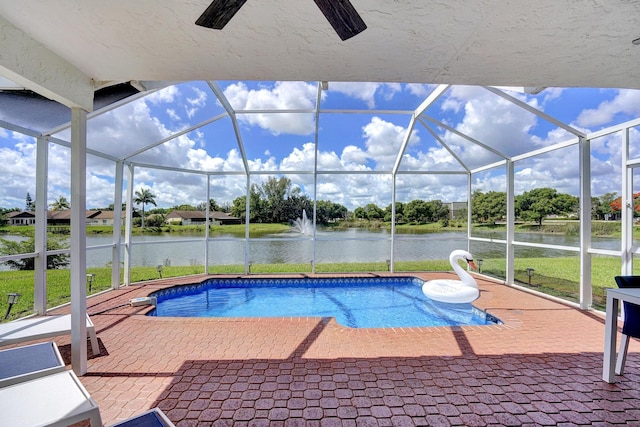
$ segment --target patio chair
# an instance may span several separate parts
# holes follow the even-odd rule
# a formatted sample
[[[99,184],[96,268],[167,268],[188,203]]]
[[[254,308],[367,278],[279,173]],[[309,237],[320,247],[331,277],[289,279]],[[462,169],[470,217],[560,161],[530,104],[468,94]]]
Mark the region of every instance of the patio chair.
[[[0,351],[0,388],[59,372],[65,371],[65,364],[60,354],[57,346],[55,342],[44,342]]]
[[[640,338],[640,306],[629,302],[623,302],[624,312],[624,317],[621,341],[617,358],[615,372],[619,375],[623,374],[629,342],[629,337]],[[640,288],[640,276],[616,276],[615,279],[619,288]]]
[[[68,426],[89,419],[92,427],[102,427],[102,421],[98,405],[92,398],[73,371],[66,370],[59,372],[0,388],[0,426],[54,426],[59,427]]]
[[[158,407],[150,410],[114,424],[113,424],[108,427],[175,427],[175,426]]]
[[[69,335],[71,332],[71,314],[64,315],[52,315],[32,317],[11,322],[0,325],[0,347],[6,345],[14,344],[46,338],[50,338],[63,335]],[[90,338],[93,355],[98,355],[100,351],[94,325],[87,314],[86,319],[87,336]]]

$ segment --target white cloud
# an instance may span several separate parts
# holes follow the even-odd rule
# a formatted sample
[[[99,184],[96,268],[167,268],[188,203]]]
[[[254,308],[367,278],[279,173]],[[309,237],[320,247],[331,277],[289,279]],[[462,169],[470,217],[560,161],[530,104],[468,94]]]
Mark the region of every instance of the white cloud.
[[[368,108],[375,108],[375,95],[377,90],[382,87],[383,83],[371,83],[373,82],[366,83],[344,82],[330,82],[329,87],[329,91],[335,91],[346,95],[350,97],[364,101],[367,105]]]
[[[35,201],[35,157],[36,147],[35,140],[31,139],[31,143],[23,142],[18,142],[12,148],[6,147],[0,148],[0,156],[3,160],[0,164],[0,200],[2,200],[2,207],[9,208],[17,207],[23,209],[25,205],[25,199],[28,191]]]
[[[166,110],[167,115],[173,120],[175,121],[179,121],[181,120],[180,116],[176,113],[175,109],[171,108],[170,108]]]
[[[172,103],[179,97],[180,93],[179,89],[177,85],[173,85],[154,92],[146,96],[145,95],[145,99],[153,104]]]
[[[314,110],[317,94],[317,86],[303,82],[276,82],[274,86],[257,89],[249,89],[244,82],[229,85],[223,92],[234,109],[239,110]],[[315,131],[315,120],[313,114],[286,113],[271,114],[253,113],[251,114],[237,114],[238,120],[252,126],[257,126],[275,135],[283,134],[308,135]]]
[[[357,146],[350,145],[343,148],[341,156],[341,160],[343,164],[351,164],[355,166],[350,168],[352,170],[357,169],[361,169],[363,165],[367,162],[368,157],[367,153]]]
[[[195,97],[187,97],[187,104],[185,107],[188,117],[192,118],[196,113],[198,111],[206,106],[207,93],[203,91],[196,87],[191,87],[195,94]]]
[[[621,113],[635,115],[640,115],[640,91],[627,89],[619,90],[617,95],[611,100],[604,101],[599,104],[597,108],[593,109],[588,109],[581,112],[576,121],[581,126],[589,128],[610,124],[616,115]]]
[[[561,98],[561,97],[565,90],[564,88],[557,88],[553,87],[555,88],[549,88],[545,89],[542,93],[542,99],[543,97],[542,105],[545,105],[551,101]]]
[[[398,93],[402,92],[402,85],[398,83],[386,83],[364,82],[329,82],[329,92],[335,91],[343,94],[349,97],[363,101],[367,106],[368,108],[373,109],[376,105],[375,98],[376,94],[380,94],[385,100],[392,100]]]
[[[304,144],[302,150],[301,150],[296,147],[295,146],[290,154],[282,159],[280,169],[285,171],[290,170],[313,170],[314,166],[315,144],[309,142]]]
[[[363,127],[363,133],[367,150],[367,155],[371,160],[376,162],[376,169],[381,170],[390,170],[396,160],[403,141],[407,133],[407,128],[382,120],[378,117],[373,117],[369,124]],[[420,142],[417,129],[412,132],[409,144],[414,145]]]
[[[536,148],[530,131],[537,125],[537,117],[533,114],[492,93],[480,87],[456,86],[451,88],[443,105],[443,112],[451,111],[455,112],[464,111],[464,116],[455,128],[459,131],[493,148],[506,156],[511,156],[524,153]],[[487,162],[499,160],[496,155],[449,132],[444,132],[443,139],[470,167],[475,167]],[[537,101],[533,99],[528,102],[537,107]]]
[[[421,98],[425,98],[432,92],[435,85],[422,84],[414,83],[410,83],[405,85],[406,88],[411,94]]]

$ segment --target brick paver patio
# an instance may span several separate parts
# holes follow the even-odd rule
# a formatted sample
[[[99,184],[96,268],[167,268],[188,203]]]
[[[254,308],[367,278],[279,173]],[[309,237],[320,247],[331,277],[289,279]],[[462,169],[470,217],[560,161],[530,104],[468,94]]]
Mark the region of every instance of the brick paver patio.
[[[369,426],[602,425],[640,425],[640,343],[632,341],[625,374],[613,385],[601,380],[605,317],[593,312],[586,312],[507,286],[480,279],[481,297],[474,305],[502,319],[505,325],[451,328],[348,329],[329,318],[283,318],[265,319],[161,318],[144,316],[147,307],[128,307],[128,300],[180,282],[199,282],[204,276],[142,283],[88,299],[88,310],[96,326],[102,352],[88,361],[89,373],[80,379],[99,405],[106,425],[158,405],[177,426]],[[68,359],[70,341],[65,337],[56,340]],[[449,274],[417,274],[424,278],[445,277]]]

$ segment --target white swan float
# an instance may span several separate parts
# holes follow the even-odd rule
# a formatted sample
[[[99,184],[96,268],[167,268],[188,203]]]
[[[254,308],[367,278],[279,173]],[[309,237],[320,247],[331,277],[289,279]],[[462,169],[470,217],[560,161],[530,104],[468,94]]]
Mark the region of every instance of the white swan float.
[[[443,279],[436,279],[428,281],[423,284],[422,291],[428,297],[436,301],[451,303],[471,303],[479,297],[479,290],[476,282],[471,275],[458,264],[458,260],[463,260],[469,264],[472,268],[476,268],[470,253],[463,250],[454,250],[450,255],[449,260],[453,269],[461,280]]]

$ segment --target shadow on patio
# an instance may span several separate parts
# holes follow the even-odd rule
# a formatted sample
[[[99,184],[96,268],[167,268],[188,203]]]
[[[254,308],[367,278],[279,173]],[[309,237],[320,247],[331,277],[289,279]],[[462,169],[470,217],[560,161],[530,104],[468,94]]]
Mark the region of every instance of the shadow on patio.
[[[640,424],[640,346],[633,342],[625,373],[615,385],[602,382],[603,319],[599,314],[585,312],[495,283],[482,282],[483,298],[476,305],[505,320],[505,325],[453,328],[351,329],[340,326],[332,318],[215,319],[146,317],[141,310],[120,305],[118,300],[151,292],[161,285],[148,284],[117,291],[90,306],[104,353],[89,360],[89,373],[81,380],[100,406],[106,424],[157,405],[178,425],[334,425],[343,426],[392,425],[557,425]]]

